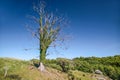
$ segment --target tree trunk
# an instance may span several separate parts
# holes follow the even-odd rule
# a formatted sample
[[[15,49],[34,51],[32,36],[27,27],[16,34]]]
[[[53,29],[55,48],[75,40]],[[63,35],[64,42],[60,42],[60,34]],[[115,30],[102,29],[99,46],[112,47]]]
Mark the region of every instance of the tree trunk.
[[[48,49],[45,48],[43,49],[41,49],[40,52],[40,61],[38,69],[42,72],[45,71],[45,67],[44,66],[46,58],[46,50]]]
[[[46,57],[46,48],[42,49],[40,51],[40,62],[45,63]]]

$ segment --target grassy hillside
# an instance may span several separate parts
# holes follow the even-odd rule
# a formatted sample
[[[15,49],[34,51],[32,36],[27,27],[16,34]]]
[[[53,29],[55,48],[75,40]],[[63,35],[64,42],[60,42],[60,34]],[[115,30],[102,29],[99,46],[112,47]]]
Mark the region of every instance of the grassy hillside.
[[[91,73],[87,73],[76,70],[70,70],[67,72],[63,72],[59,70],[54,69],[50,67],[46,67],[46,72],[42,72],[38,71],[38,70],[35,66],[31,65],[31,61],[25,61],[16,59],[8,58],[0,58],[0,80],[97,80],[97,78],[99,78],[103,77],[107,80],[109,80],[109,78],[102,75],[93,74]]]
[[[67,80],[67,74],[60,72],[57,71],[57,70],[50,68],[46,68],[47,72],[43,72],[37,71],[39,70],[35,67],[30,65],[29,63],[30,63],[29,61],[25,61],[13,59],[7,58],[0,58],[0,80]],[[6,77],[4,77],[5,73],[5,71],[7,68],[7,73]]]

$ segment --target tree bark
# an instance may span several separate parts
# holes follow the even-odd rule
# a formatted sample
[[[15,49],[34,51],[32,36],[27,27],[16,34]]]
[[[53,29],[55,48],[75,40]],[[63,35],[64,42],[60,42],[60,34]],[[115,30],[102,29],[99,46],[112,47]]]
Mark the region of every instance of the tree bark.
[[[40,61],[38,69],[42,72],[46,71],[45,70],[44,63],[45,65],[46,55],[46,50],[48,49],[45,48],[43,49],[41,49],[40,52]]]
[[[40,51],[40,62],[45,63],[46,57],[46,48],[42,49]]]

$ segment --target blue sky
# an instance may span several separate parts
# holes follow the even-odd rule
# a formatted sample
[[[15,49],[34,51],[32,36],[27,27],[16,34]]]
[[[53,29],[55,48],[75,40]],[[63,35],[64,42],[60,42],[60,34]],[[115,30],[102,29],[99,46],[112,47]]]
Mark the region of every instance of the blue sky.
[[[46,57],[49,58],[54,58],[61,57],[72,58],[81,56],[85,57],[92,56],[96,56],[100,57],[107,56],[111,56],[120,54],[120,7],[119,0],[44,0],[47,4],[48,9],[53,12],[57,9],[60,14],[67,14],[68,19],[70,20],[69,29],[68,29],[63,32],[68,32],[68,30],[73,38],[67,42],[66,43],[68,50],[58,49],[59,54],[54,54],[58,53],[52,49],[48,50],[54,53],[50,55]],[[25,17],[28,15],[33,15],[33,8],[32,10],[33,3],[37,3],[38,0],[0,0],[0,57],[11,57],[23,59],[27,59],[38,58],[39,54],[39,51],[35,48],[38,48],[38,40],[32,37],[30,33],[26,30],[25,25],[30,23],[29,22],[29,18]],[[25,51],[26,48],[32,48],[31,50]]]

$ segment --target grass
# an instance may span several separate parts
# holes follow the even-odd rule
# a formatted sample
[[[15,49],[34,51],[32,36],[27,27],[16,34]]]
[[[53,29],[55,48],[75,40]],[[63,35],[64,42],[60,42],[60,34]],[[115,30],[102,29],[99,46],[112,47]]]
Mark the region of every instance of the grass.
[[[43,72],[37,71],[39,70],[35,67],[29,64],[31,62],[27,61],[24,61],[15,59],[7,58],[0,58],[0,80],[62,80],[60,79],[65,80],[67,80],[67,74],[66,74],[54,69],[46,67],[47,72]],[[4,77],[5,73],[5,68],[7,68],[7,73],[6,77]],[[33,67],[32,68],[32,69],[29,68]]]
[[[72,71],[69,71],[68,75],[69,75],[70,80],[104,80],[105,79],[105,80],[111,80],[107,77],[102,75],[94,74],[93,73],[85,73],[86,72],[78,71],[78,70],[72,70]],[[104,79],[100,79],[100,78],[104,78]],[[99,79],[98,79],[99,78]]]
[[[67,72],[69,73],[64,73],[58,70],[48,67],[46,67],[46,72],[42,72],[38,71],[38,70],[34,65],[33,67],[30,63],[32,62],[28,61],[21,60],[10,58],[0,58],[0,80],[97,80],[97,77],[101,76],[99,75],[93,74],[81,72],[81,71],[74,70],[72,71]],[[110,80],[108,79],[106,78],[106,80]]]

